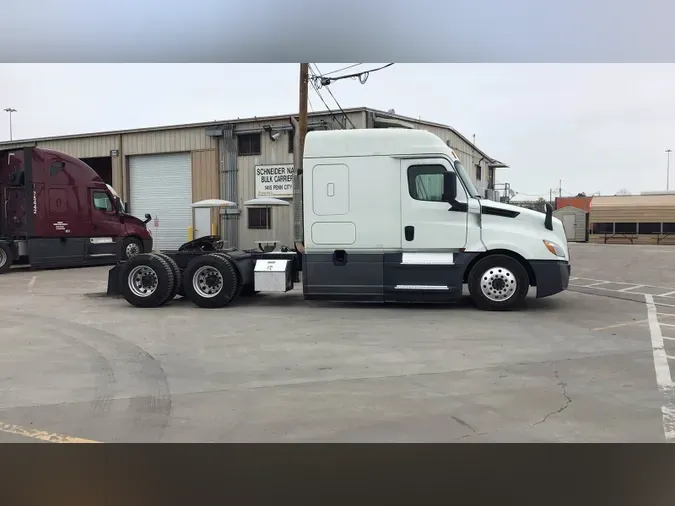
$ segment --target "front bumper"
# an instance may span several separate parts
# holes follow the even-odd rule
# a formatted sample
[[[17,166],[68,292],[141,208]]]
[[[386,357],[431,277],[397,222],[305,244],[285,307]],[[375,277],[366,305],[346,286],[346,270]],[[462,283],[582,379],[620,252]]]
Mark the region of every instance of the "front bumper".
[[[536,297],[541,298],[560,293],[568,288],[571,271],[571,266],[568,261],[561,261],[535,260],[530,262],[535,276],[536,288]]]
[[[153,239],[151,236],[150,238],[142,240],[143,253],[149,253],[153,251]]]

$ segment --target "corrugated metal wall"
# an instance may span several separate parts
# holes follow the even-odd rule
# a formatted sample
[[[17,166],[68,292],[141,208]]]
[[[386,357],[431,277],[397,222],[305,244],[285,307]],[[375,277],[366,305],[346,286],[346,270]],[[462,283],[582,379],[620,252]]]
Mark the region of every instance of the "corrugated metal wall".
[[[590,223],[617,222],[629,223],[636,222],[675,222],[675,196],[665,195],[655,195],[653,196],[640,196],[594,197],[590,207]]]
[[[633,196],[616,196],[594,197],[591,203],[589,215],[589,221],[592,232],[594,223],[675,223],[675,195],[637,195]],[[655,234],[631,234],[623,235],[619,234],[607,242],[617,243],[622,242],[637,244],[655,244],[658,236],[660,244],[675,244],[675,236],[660,237]],[[590,241],[604,243],[606,238],[605,234],[590,234]]]
[[[211,149],[217,149],[217,141],[213,138],[206,136],[206,128],[185,128],[183,129],[163,130],[131,133],[123,135],[124,155],[145,154],[196,151]]]

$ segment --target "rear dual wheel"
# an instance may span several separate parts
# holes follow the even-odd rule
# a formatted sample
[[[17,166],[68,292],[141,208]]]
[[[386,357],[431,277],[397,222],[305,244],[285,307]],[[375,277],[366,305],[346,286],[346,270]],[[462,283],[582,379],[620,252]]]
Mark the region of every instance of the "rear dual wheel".
[[[137,307],[149,308],[158,307],[164,304],[175,296],[176,282],[176,275],[172,266],[164,255],[148,253],[134,256],[124,263],[120,272],[121,280],[121,291],[126,301]]]
[[[163,258],[169,265],[174,274],[175,280],[175,284],[173,292],[169,300],[171,300],[177,296],[185,296],[185,294],[182,285],[182,272],[180,268],[176,262],[172,258],[165,254],[161,253],[152,253],[155,255]]]
[[[240,282],[237,270],[230,259],[219,253],[213,253],[196,257],[189,262],[183,277],[183,287],[186,297],[199,307],[206,308],[219,308],[225,306],[235,299],[239,292]]]

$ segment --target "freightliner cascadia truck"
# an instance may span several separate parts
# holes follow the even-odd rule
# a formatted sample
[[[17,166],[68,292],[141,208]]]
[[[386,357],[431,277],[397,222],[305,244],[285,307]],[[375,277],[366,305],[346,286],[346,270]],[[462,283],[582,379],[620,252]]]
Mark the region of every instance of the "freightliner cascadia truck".
[[[438,137],[426,131],[390,128],[310,132],[306,137],[301,175],[296,176],[302,199],[300,208],[303,235],[291,251],[266,251],[227,249],[217,237],[185,244],[177,251],[139,254],[113,267],[108,276],[108,294],[121,294],[130,304],[139,307],[158,307],[180,294],[202,308],[222,308],[240,296],[264,292],[288,292],[301,280],[305,300],[373,302],[449,302],[460,298],[465,284],[475,304],[483,310],[515,309],[523,303],[531,286],[536,288],[536,297],[550,296],[567,289],[570,273],[569,253],[562,222],[552,216],[551,205],[542,213],[481,198],[456,154]]]
[[[118,195],[94,170],[81,160],[56,151],[32,147],[0,151],[0,274],[8,272],[13,264],[28,264],[33,268],[69,267],[108,264],[142,253],[152,251],[152,237],[146,226],[151,216],[145,215],[146,222],[127,214]]]

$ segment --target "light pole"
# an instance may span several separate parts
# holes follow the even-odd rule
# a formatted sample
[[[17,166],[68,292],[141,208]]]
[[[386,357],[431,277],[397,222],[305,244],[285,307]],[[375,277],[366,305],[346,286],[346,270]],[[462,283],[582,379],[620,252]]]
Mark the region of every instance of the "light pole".
[[[12,113],[17,112],[17,110],[10,107],[9,108],[5,108],[4,111],[9,113],[9,127],[10,141],[13,140],[12,129]]]
[[[667,153],[667,180],[666,191],[669,191],[670,168],[670,155],[672,151],[671,149],[667,149],[665,152]]]

